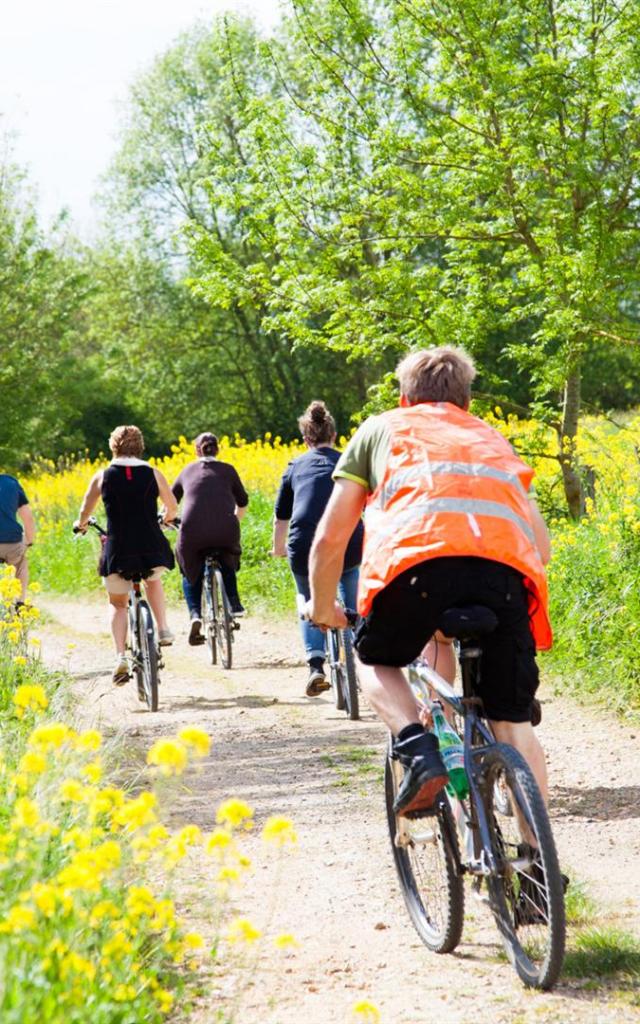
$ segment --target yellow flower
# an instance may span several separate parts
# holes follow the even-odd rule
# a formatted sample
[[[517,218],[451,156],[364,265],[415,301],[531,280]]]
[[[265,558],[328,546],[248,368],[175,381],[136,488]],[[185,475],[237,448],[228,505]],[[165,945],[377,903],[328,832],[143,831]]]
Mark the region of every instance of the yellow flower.
[[[118,1002],[130,1001],[135,999],[137,993],[135,987],[131,985],[125,985],[121,983],[116,986],[114,993],[114,999]]]
[[[202,833],[198,826],[191,824],[182,828],[178,834],[179,839],[187,845],[198,845],[203,841]]]
[[[94,729],[90,729],[83,732],[78,735],[75,741],[75,746],[77,750],[87,752],[94,752],[100,749],[102,738],[100,732]]]
[[[216,822],[219,824],[225,824],[232,828],[243,825],[245,829],[250,829],[253,824],[253,818],[254,810],[245,802],[236,798],[231,798],[219,806],[216,815]]]
[[[187,932],[183,937],[184,944],[190,949],[196,949],[201,948],[204,944],[204,939],[199,933],[191,932]]]
[[[86,791],[85,787],[76,779],[65,779],[59,788],[59,793],[62,799],[69,802],[80,803],[84,800]]]
[[[57,902],[57,893],[55,887],[45,883],[37,882],[33,885],[29,895],[40,912],[47,917],[52,917],[55,911]]]
[[[119,825],[130,831],[134,831],[156,821],[156,814],[154,809],[157,803],[155,795],[148,791],[143,791],[137,797],[124,802],[114,811],[112,818],[114,825]],[[103,790],[97,795],[99,801],[100,795],[104,796],[107,791]],[[121,791],[113,791],[119,792],[122,797]]]
[[[156,741],[147,753],[147,764],[158,767],[161,773],[167,776],[174,775],[180,775],[186,767],[188,759],[187,751],[183,743],[167,738],[163,738]]]
[[[87,763],[82,770],[82,774],[94,785],[98,783],[102,778],[103,770],[100,760],[97,760]]]
[[[267,819],[262,831],[262,836],[265,841],[274,843],[279,846],[283,846],[287,844],[295,844],[297,841],[297,835],[292,823],[289,819],[278,816],[272,816]]]
[[[18,765],[19,772],[34,774],[35,775],[40,774],[46,770],[47,766],[47,761],[45,757],[42,753],[35,751],[27,751],[21,758]]]
[[[61,722],[51,722],[36,727],[30,734],[28,742],[30,747],[38,747],[43,750],[51,750],[58,749],[66,742],[73,739],[76,733],[65,724]]]
[[[217,828],[211,833],[206,842],[205,848],[208,853],[214,854],[219,856],[223,854],[231,848],[233,844],[233,839],[232,835],[227,829]]]
[[[275,946],[280,949],[287,949],[297,947],[299,944],[293,935],[288,933],[283,933],[275,937],[274,942]]]
[[[229,943],[241,942],[250,944],[258,940],[261,936],[261,931],[254,926],[247,918],[237,917],[231,921],[227,930],[226,938]]]
[[[20,905],[15,905],[9,912],[4,920],[0,924],[0,932],[10,934],[28,930],[34,927],[36,919],[34,911],[28,907]]]
[[[172,1008],[174,1000],[174,996],[170,991],[163,989],[157,989],[154,994],[154,998],[158,1001],[159,1008],[162,1013],[168,1013]]]
[[[31,592],[36,594],[41,592],[41,586],[37,581],[35,582],[30,583],[29,588]]]
[[[202,730],[191,726],[183,728],[178,732],[177,736],[180,741],[188,747],[192,749],[194,754],[199,757],[204,757],[209,754],[211,743],[210,737]]]
[[[240,873],[237,868],[228,866],[221,868],[217,876],[217,881],[221,883],[237,882],[240,878]]]
[[[26,797],[21,797],[15,802],[13,817],[11,823],[11,827],[15,829],[22,829],[31,830],[39,823],[40,817],[37,806],[32,800]]]
[[[22,717],[26,711],[32,711],[36,712],[43,711],[48,707],[49,702],[44,688],[38,684],[22,684],[16,690],[13,695],[13,701],[18,717]],[[27,659],[23,658],[18,664],[27,664]],[[19,655],[13,660],[17,662]]]
[[[17,655],[13,657],[13,663],[20,667],[26,666],[28,664],[28,660],[25,656],[21,655]]]
[[[353,1018],[358,1021],[358,1024],[377,1024],[381,1019],[380,1011],[374,1004],[366,1000],[360,1000],[353,1005],[352,1012]]]
[[[30,637],[29,640],[29,644],[36,648],[40,646],[41,644],[41,640],[37,637]]]

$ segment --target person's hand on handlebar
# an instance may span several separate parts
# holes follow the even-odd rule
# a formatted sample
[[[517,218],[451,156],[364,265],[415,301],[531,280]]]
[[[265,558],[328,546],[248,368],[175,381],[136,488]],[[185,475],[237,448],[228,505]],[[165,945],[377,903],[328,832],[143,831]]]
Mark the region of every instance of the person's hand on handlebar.
[[[73,533],[79,533],[85,535],[88,529],[88,522],[82,523],[79,518],[73,522]]]
[[[338,601],[334,601],[332,605],[324,607],[311,600],[305,606],[306,614],[310,621],[320,628],[325,629],[338,628],[343,629],[350,625],[344,610]]]

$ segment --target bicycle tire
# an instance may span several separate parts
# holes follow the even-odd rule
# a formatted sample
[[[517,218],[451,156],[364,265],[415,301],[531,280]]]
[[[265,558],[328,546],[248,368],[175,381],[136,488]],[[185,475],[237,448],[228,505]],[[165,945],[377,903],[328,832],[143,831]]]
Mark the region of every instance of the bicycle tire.
[[[342,682],[344,690],[344,699],[345,709],[350,720],[359,720],[359,697],[352,631],[348,628],[340,630],[340,658]]]
[[[130,603],[128,608],[129,630],[129,644],[131,652],[131,662],[136,683],[138,699],[141,703],[146,703],[146,695],[144,685],[144,678],[141,660],[142,656],[139,646],[137,635],[136,612]]]
[[[341,682],[340,643],[340,635],[337,629],[332,629],[328,631],[327,637],[330,671],[331,684],[334,701],[337,710],[341,711],[345,709],[345,701],[343,688]]]
[[[205,638],[209,654],[210,664],[217,665],[217,633],[216,594],[214,594],[213,581],[213,573],[207,568],[204,573],[203,588],[203,623]]]
[[[146,703],[150,711],[154,712],[158,711],[158,658],[154,623],[147,601],[141,600],[138,606],[138,641],[140,652],[140,660],[142,672],[142,686],[144,691]]]
[[[398,821],[392,807],[397,788],[394,767],[397,763],[387,754],[385,766],[385,796],[388,826],[395,865],[406,906],[413,924],[422,941],[431,951],[441,954],[452,952],[460,942],[464,918],[464,887],[462,875],[458,871],[459,856],[456,830],[449,804],[445,798],[439,799],[435,815],[414,820],[402,819],[402,826],[412,838],[408,846],[398,845]]]
[[[529,766],[515,749],[505,744],[494,744],[481,755],[481,791],[491,835],[494,856],[502,866],[501,873],[487,876],[490,905],[507,955],[516,972],[527,987],[548,990],[558,980],[563,964],[566,934],[564,887],[546,807]],[[513,806],[511,814],[504,816],[496,805],[496,785],[500,782],[508,790]],[[516,863],[525,865],[515,869]]]
[[[216,629],[217,640],[222,666],[226,669],[232,668],[232,646],[233,632],[232,619],[229,602],[220,570],[215,569],[215,585],[218,595],[218,601]]]

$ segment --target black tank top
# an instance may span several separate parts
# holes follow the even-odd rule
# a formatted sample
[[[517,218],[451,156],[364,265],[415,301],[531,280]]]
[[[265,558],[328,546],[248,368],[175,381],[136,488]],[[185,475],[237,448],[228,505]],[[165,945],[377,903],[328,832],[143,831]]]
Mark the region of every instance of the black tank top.
[[[146,464],[126,465],[112,465],[103,472],[102,495],[107,517],[107,538],[103,548],[99,571],[103,577],[115,572],[128,577],[135,574],[147,574],[152,568],[163,566],[173,569],[174,559],[170,546],[157,521],[157,501],[159,492],[153,469]]]

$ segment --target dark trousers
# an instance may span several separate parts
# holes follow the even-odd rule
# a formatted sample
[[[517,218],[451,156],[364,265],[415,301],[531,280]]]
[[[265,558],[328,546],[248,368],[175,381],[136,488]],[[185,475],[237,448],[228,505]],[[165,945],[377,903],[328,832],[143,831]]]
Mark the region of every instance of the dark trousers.
[[[204,567],[196,581],[192,583],[183,575],[182,580],[183,593],[191,616],[196,615],[201,618],[202,610],[202,592],[204,573]],[[240,603],[237,584],[237,574],[234,570],[221,563],[220,568],[225,590],[232,606]]]

